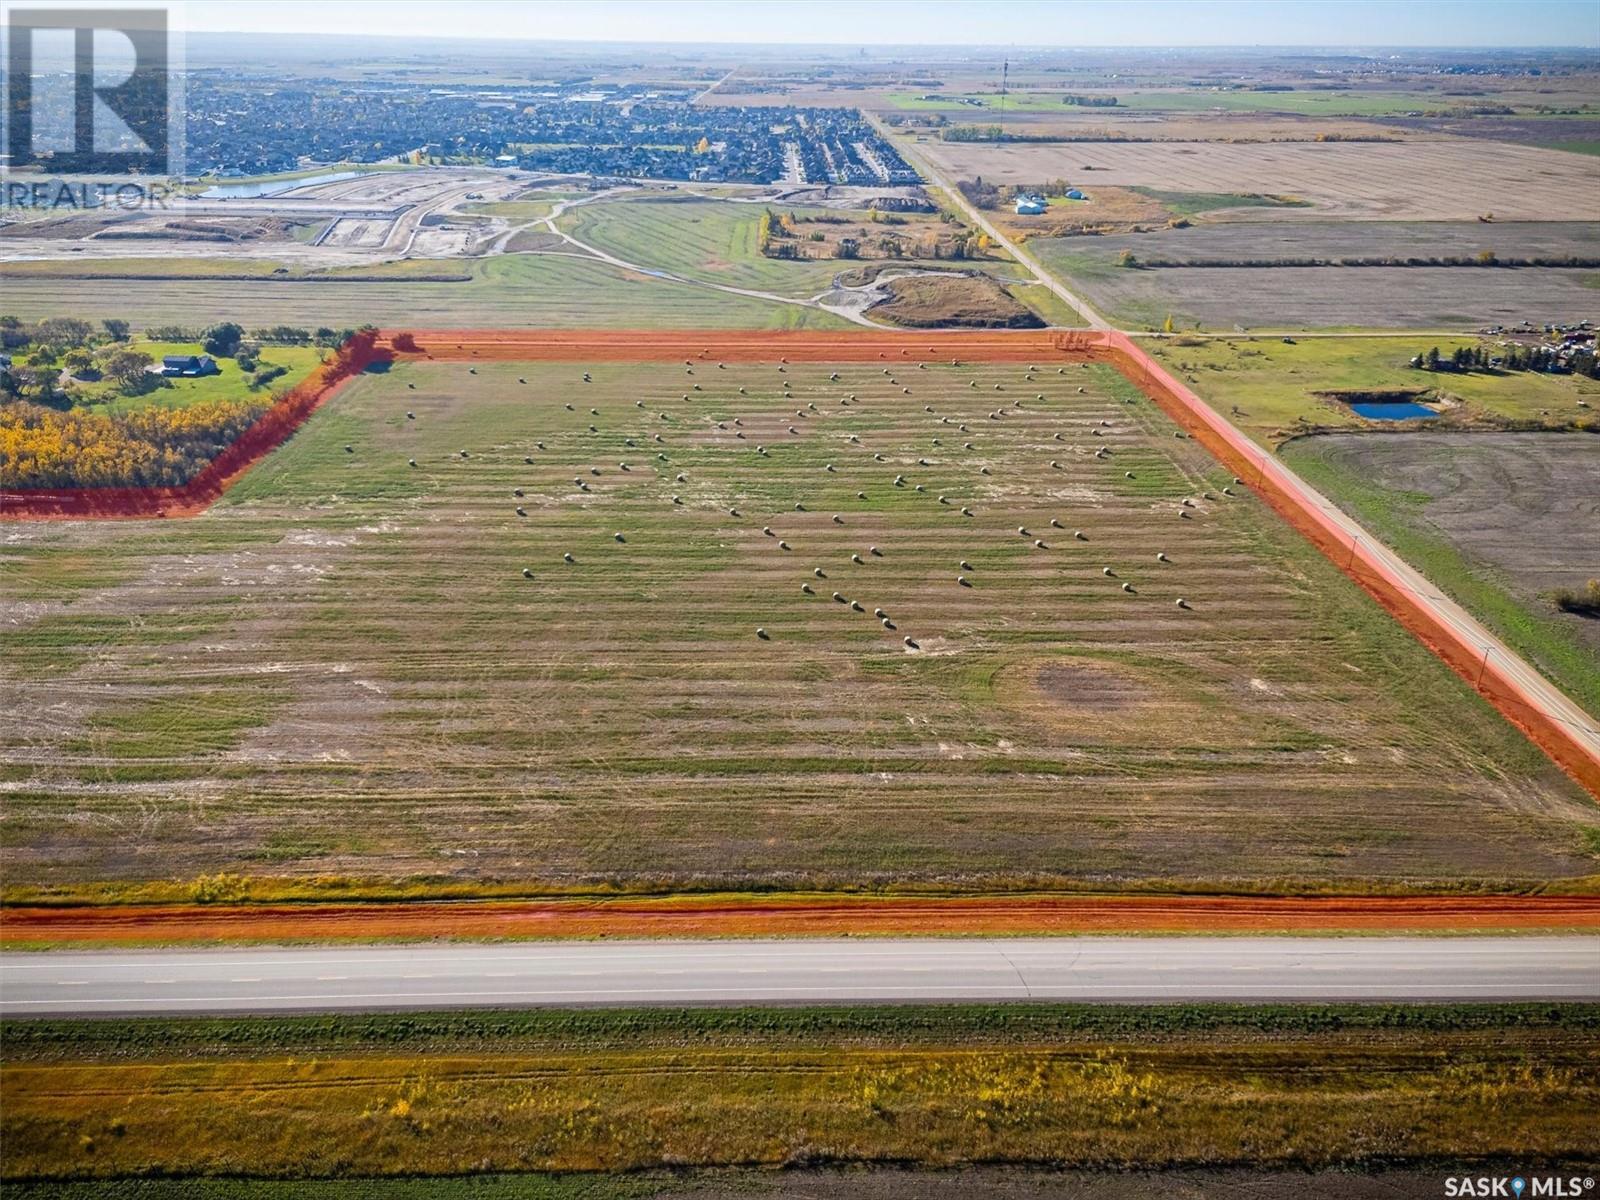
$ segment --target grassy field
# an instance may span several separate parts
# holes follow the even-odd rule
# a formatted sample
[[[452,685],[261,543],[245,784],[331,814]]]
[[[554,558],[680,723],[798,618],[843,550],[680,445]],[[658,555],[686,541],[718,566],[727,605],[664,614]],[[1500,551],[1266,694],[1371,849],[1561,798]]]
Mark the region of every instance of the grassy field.
[[[930,366],[821,365],[405,364],[358,380],[206,515],[190,521],[17,526],[7,534],[0,588],[13,619],[0,633],[6,663],[3,864],[11,891],[216,874],[420,879],[425,886],[513,880],[652,886],[1135,884],[1149,879],[1344,887],[1513,885],[1594,874],[1596,809],[1557,770],[1365,596],[1229,480],[1122,379],[1102,367]]]
[[[234,359],[217,358],[220,374],[196,378],[171,378],[168,385],[140,395],[122,395],[112,383],[87,384],[83,388],[84,396],[102,412],[125,412],[152,406],[179,408],[206,402],[265,401],[275,391],[293,386],[319,364],[323,352],[313,346],[272,346],[264,347],[258,362],[261,367],[283,366],[287,371],[261,388],[251,389],[249,374],[240,371]],[[148,354],[159,364],[165,354],[204,354],[199,343],[153,342],[136,338],[128,343],[129,348]]]
[[[286,1177],[436,1175],[506,1171],[628,1171],[658,1167],[897,1162],[944,1168],[977,1162],[1160,1168],[1252,1162],[1257,1169],[1516,1160],[1525,1168],[1576,1160],[1592,1150],[1588,1118],[1600,1096],[1593,1006],[1091,1009],[1043,1006],[801,1010],[637,1011],[329,1017],[296,1020],[13,1024],[7,1030],[1,1171],[8,1180],[161,1174]]]
[[[1253,438],[1271,447],[1311,429],[1361,429],[1374,427],[1329,393],[1428,389],[1455,401],[1439,424],[1449,428],[1514,425],[1593,428],[1600,410],[1600,381],[1530,372],[1428,372],[1409,368],[1410,358],[1436,345],[1446,357],[1458,346],[1475,346],[1478,339],[1416,333],[1415,337],[1371,337],[1305,338],[1289,344],[1277,337],[1178,337],[1145,340],[1145,349]]]
[[[6,311],[30,321],[49,316],[116,317],[128,319],[140,328],[165,324],[203,325],[228,318],[252,328],[279,323],[340,328],[369,323],[412,327],[841,328],[846,322],[829,314],[636,275],[584,258],[518,254],[479,260],[436,260],[421,273],[468,274],[466,282],[419,282],[412,262],[390,278],[370,279],[390,269],[361,268],[362,279],[281,280],[272,278],[208,279],[203,271],[193,278],[126,278],[119,283],[17,272],[1,266]],[[135,275],[160,272],[161,266],[125,259],[118,270]],[[229,261],[218,259],[206,269],[228,274]]]

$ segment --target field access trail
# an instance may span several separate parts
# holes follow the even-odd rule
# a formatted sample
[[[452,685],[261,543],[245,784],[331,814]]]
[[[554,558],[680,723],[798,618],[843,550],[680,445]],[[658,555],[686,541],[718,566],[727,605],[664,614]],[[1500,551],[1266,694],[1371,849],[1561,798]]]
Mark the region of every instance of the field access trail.
[[[1591,937],[1309,939],[1093,938],[1061,940],[679,941],[208,951],[137,951],[0,957],[5,986],[0,1015],[10,1019],[27,1016],[253,1013],[624,1004],[715,1005],[794,1002],[1007,1001],[1383,1001],[1583,1000],[1600,993],[1600,956]]]

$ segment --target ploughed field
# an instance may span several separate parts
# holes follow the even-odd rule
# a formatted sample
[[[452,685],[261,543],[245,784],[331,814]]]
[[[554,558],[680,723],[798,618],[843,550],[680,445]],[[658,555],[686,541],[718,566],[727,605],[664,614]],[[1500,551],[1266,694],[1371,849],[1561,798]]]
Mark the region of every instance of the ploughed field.
[[[1593,802],[1112,370],[1043,358],[1038,364],[679,364],[403,362],[355,381],[204,516],[185,521],[23,524],[0,528],[5,785],[3,867],[12,888],[219,873],[650,883],[1066,882],[1327,880],[1349,884],[1540,880],[1593,873]]]

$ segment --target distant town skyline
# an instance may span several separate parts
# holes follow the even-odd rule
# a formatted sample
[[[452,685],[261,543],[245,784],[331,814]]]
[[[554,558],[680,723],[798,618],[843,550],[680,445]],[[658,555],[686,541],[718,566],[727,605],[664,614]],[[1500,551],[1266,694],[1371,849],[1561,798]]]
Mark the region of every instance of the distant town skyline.
[[[194,32],[469,38],[637,43],[794,44],[885,46],[1177,47],[1190,46],[1519,48],[1600,46],[1600,0],[1120,0],[877,0],[869,5],[853,0],[316,0],[189,0],[174,7],[183,27]]]

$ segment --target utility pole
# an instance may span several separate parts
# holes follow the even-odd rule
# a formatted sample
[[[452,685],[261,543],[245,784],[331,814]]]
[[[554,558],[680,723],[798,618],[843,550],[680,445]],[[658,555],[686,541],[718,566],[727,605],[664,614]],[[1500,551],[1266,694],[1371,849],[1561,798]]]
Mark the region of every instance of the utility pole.
[[[1003,59],[1002,77],[998,118],[999,122],[1003,125],[1008,84],[1008,70],[1009,64],[1008,59]]]

